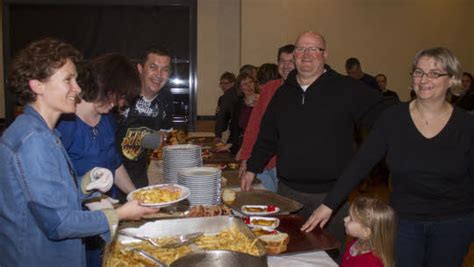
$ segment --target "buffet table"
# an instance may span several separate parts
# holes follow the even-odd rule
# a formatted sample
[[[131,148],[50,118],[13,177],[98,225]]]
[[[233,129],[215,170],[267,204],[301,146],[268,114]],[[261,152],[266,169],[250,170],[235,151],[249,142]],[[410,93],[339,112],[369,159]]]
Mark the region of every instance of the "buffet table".
[[[230,188],[237,192],[236,206],[228,206],[238,213],[238,210],[242,203],[248,204],[266,204],[264,205],[277,204],[284,207],[287,204],[287,208],[282,210],[277,216],[280,220],[280,225],[277,230],[287,233],[290,237],[290,242],[286,251],[279,255],[275,256],[268,256],[268,266],[299,266],[338,266],[329,256],[325,251],[334,249],[339,247],[339,243],[336,239],[320,229],[315,230],[310,233],[304,233],[299,230],[305,221],[303,217],[291,214],[302,208],[293,203],[282,203],[276,194],[263,190],[263,186],[257,179],[251,188],[255,189],[251,193],[247,192],[240,192],[240,181],[238,175],[238,167],[233,168],[225,167],[221,175],[226,178],[226,188]],[[204,158],[204,165],[209,164],[223,164],[236,163],[235,157],[227,152],[222,153],[210,153],[212,156]],[[162,168],[162,161],[156,160],[151,160],[149,170],[150,184],[164,183]],[[120,228],[126,227],[130,227],[129,222],[124,222]],[[199,135],[199,140],[194,140],[193,143],[204,140],[203,135]],[[206,141],[213,140],[209,137]],[[237,214],[239,217],[243,214]]]

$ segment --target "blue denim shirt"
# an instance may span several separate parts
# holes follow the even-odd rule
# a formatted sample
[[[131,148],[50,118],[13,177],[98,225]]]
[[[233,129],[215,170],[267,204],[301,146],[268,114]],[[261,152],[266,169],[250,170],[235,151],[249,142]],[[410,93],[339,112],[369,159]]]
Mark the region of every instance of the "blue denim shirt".
[[[0,142],[0,266],[4,267],[17,266],[85,266],[85,249],[81,238],[100,234],[106,239],[110,239],[109,223],[104,212],[100,211],[83,211],[81,201],[85,196],[81,190],[80,183],[73,170],[57,133],[48,128],[46,123],[33,107],[27,106],[24,111],[4,133]]]

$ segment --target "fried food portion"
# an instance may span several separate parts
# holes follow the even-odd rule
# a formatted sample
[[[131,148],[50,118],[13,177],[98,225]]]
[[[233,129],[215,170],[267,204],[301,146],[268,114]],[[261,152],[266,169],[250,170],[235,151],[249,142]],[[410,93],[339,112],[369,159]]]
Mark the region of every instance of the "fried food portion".
[[[113,267],[130,266],[134,266],[143,267],[152,265],[153,263],[147,259],[137,253],[130,250],[132,248],[142,249],[161,261],[169,265],[174,261],[192,252],[191,246],[183,246],[176,248],[158,248],[153,246],[147,242],[141,241],[143,242],[138,242],[124,245],[119,242],[114,242],[108,249],[108,254],[105,260],[104,266]]]
[[[141,202],[145,204],[153,204],[166,202],[170,202],[178,199],[181,195],[181,189],[178,187],[170,186],[168,187],[158,187],[146,189],[139,190],[132,194],[132,198]]]
[[[267,210],[266,208],[260,207],[246,207],[243,209],[247,212],[266,212]]]
[[[275,220],[256,219],[252,219],[251,222],[251,224],[261,226],[274,226],[275,224]]]
[[[142,249],[161,261],[165,262],[168,265],[180,258],[192,252],[192,245],[188,245],[175,248],[157,248],[145,241],[128,244],[123,244],[117,241],[107,248],[103,266],[106,267],[150,266],[152,264],[149,260],[129,249],[132,248]],[[204,235],[195,240],[194,244],[201,250],[228,250],[241,252],[256,256],[261,256],[264,252],[259,250],[257,246],[258,238],[252,240],[240,231],[234,224],[233,226],[220,232],[215,235]],[[166,237],[157,239],[158,243],[165,243],[174,237]]]
[[[231,213],[231,209],[224,205],[220,205],[208,206],[197,205],[192,207],[187,215],[187,217],[208,217],[226,215],[230,215]]]
[[[251,240],[237,229],[238,228],[234,226],[229,229],[224,230],[216,235],[214,236],[209,236],[205,235],[200,238],[195,242],[201,249],[208,250],[227,250],[241,252],[255,256],[259,256],[261,255],[256,245],[257,239]]]

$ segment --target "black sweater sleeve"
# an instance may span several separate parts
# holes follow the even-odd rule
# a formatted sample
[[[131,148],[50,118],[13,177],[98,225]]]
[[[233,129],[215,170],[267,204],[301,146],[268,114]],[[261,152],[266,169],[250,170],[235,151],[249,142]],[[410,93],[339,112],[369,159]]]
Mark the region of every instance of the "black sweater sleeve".
[[[271,158],[277,152],[278,138],[278,134],[276,112],[276,105],[278,98],[278,90],[272,99],[269,104],[263,116],[261,124],[259,133],[255,144],[253,147],[251,155],[247,162],[247,170],[256,173],[261,173],[264,169],[265,166]]]
[[[330,208],[334,210],[336,208],[343,202],[358,183],[365,178],[374,165],[382,159],[388,150],[388,146],[385,133],[384,125],[386,121],[390,121],[382,115],[374,126],[367,139],[363,144],[334,186],[323,203]]]

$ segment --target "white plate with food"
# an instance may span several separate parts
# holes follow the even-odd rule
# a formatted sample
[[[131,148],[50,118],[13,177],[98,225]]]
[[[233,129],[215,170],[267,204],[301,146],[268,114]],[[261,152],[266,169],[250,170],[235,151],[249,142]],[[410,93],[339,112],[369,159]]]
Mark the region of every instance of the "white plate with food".
[[[190,196],[190,192],[189,188],[176,184],[162,184],[158,185],[154,185],[141,188],[130,192],[127,196],[128,201],[134,200],[138,200],[142,206],[157,207],[166,207],[185,199]]]
[[[274,229],[278,227],[280,222],[278,218],[268,217],[252,216],[245,219],[245,222],[249,227],[254,228],[260,228],[264,227],[266,229]]]
[[[281,210],[279,208],[273,205],[243,205],[241,208],[242,213],[246,214],[247,215],[268,215],[277,213]]]
[[[281,233],[281,232],[275,229],[266,227],[256,227],[251,229],[251,231],[258,237],[266,235],[272,235]]]

